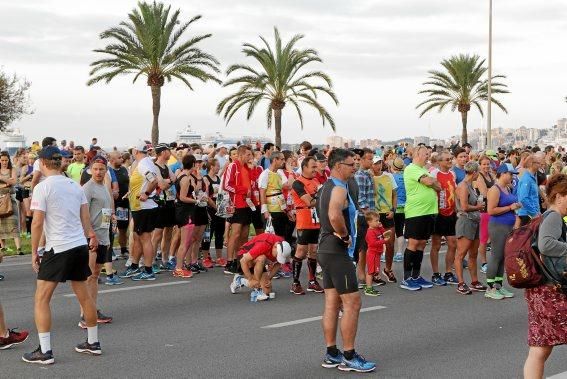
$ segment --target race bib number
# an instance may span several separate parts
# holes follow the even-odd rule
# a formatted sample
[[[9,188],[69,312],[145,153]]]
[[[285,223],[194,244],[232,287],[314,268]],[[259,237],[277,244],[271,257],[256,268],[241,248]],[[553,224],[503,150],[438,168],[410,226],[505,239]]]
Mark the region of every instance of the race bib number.
[[[171,187],[166,190],[165,191],[165,197],[166,201],[171,201],[175,200],[175,195],[172,188]]]
[[[319,224],[320,222],[318,215],[315,208],[312,208],[311,210],[311,214],[312,222],[315,224]]]
[[[103,228],[109,229],[111,224],[112,216],[112,210],[107,208],[103,208],[102,211],[102,218],[100,227]]]
[[[116,210],[116,217],[117,221],[128,221],[128,210],[127,208],[117,207]]]

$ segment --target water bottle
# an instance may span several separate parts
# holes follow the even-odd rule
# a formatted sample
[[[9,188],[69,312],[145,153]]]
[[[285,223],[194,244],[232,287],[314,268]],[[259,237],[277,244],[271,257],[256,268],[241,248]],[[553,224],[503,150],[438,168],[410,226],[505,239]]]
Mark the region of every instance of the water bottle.
[[[210,242],[210,225],[207,225],[207,226],[204,233],[203,241],[206,242]]]
[[[439,193],[439,209],[445,209],[446,207],[446,194],[445,190],[441,190]]]
[[[251,291],[250,297],[250,301],[253,302],[257,302],[258,290],[255,289]]]

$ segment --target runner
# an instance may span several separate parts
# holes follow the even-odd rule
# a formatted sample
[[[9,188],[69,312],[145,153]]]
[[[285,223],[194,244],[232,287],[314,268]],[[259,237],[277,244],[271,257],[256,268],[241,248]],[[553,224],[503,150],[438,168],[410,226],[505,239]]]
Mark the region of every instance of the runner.
[[[397,207],[394,216],[396,238],[394,262],[403,262],[403,253],[405,249],[405,242],[404,231],[405,215],[404,210],[406,199],[406,192],[403,178],[403,174],[405,167],[404,160],[397,156],[393,161],[391,167],[393,176],[397,186],[396,193],[397,191]],[[384,272],[389,281],[390,277],[387,272]]]
[[[365,215],[368,226],[365,238],[368,247],[367,254],[368,259],[367,264],[366,280],[364,290],[365,295],[370,296],[378,296],[382,293],[373,288],[373,282],[376,282],[378,286],[386,283],[380,279],[376,281],[376,274],[380,274],[380,258],[383,253],[384,247],[388,240],[392,238],[392,231],[386,231],[380,221],[380,215],[374,211],[368,211]]]
[[[434,219],[438,211],[437,196],[436,192],[440,191],[441,187],[436,179],[430,176],[425,166],[430,154],[428,149],[424,146],[419,146],[414,150],[413,161],[404,171],[404,181],[406,190],[405,221],[405,236],[408,240],[408,244],[404,254],[404,279],[401,283],[400,287],[407,290],[416,291],[422,288],[432,288],[434,284],[422,278],[420,274],[424,248],[433,231]]]
[[[309,283],[307,289],[308,292],[324,293],[323,289],[316,280],[317,260],[317,245],[319,238],[319,232],[320,226],[318,216],[315,208],[317,191],[321,184],[314,178],[314,174],[317,168],[317,163],[313,157],[306,157],[302,162],[302,174],[294,181],[291,192],[296,214],[296,225],[298,238],[296,251],[292,261],[293,282],[291,287],[290,292],[296,295],[304,295],[305,293],[300,282],[300,277],[303,261],[307,257]]]
[[[155,228],[155,222],[157,214],[157,205],[151,197],[155,194],[155,190],[158,186],[158,182],[157,178],[158,172],[157,168],[154,163],[148,155],[151,146],[143,142],[136,148],[136,166],[132,171],[130,181],[129,200],[132,213],[133,223],[133,248],[131,254],[132,263],[123,274],[120,275],[121,278],[131,278],[136,281],[143,280],[147,280],[152,281],[156,279],[152,267],[154,255],[154,250],[151,239],[151,234]],[[139,267],[140,259],[142,255],[145,268],[142,272]]]
[[[221,181],[218,175],[220,168],[219,161],[215,158],[213,158],[208,160],[208,173],[204,177],[205,184],[208,189],[208,195],[211,200],[207,208],[210,220],[209,233],[208,241],[204,241],[202,245],[205,257],[203,261],[203,265],[206,268],[211,268],[215,266],[220,267],[224,267],[227,262],[223,257],[223,250],[225,226],[225,219],[222,218],[216,215],[217,210],[216,203],[218,193],[219,193]],[[210,254],[211,240],[214,235],[215,245],[216,261],[211,260]]]
[[[194,274],[208,271],[199,259],[199,251],[204,233],[209,223],[209,217],[207,207],[213,205],[212,201],[208,196],[208,190],[201,174],[202,160],[202,155],[195,154],[195,164],[190,173],[191,178],[195,184],[194,191],[194,196],[197,201],[192,218],[194,227],[192,237],[191,244],[189,248],[189,253],[186,257],[187,268]]]
[[[87,280],[87,285],[90,294],[96,306],[97,305],[98,285],[98,281],[103,265],[112,262],[112,257],[110,247],[109,229],[115,217],[113,207],[112,199],[104,183],[105,176],[107,171],[107,162],[105,158],[101,156],[97,156],[91,161],[90,168],[92,175],[91,179],[82,187],[89,207],[90,221],[92,227],[96,234],[98,242],[98,247],[95,251],[91,251],[89,255],[89,266],[91,274]],[[124,284],[118,277],[111,272],[107,273],[107,284],[117,285]],[[97,308],[97,323],[111,323],[113,318],[105,315]],[[86,329],[86,324],[82,313],[79,323],[79,327]]]
[[[525,169],[519,180],[517,191],[518,200],[522,205],[518,212],[521,221],[521,225],[526,225],[534,217],[540,214],[539,193],[538,181],[536,176],[538,171],[543,166],[543,159],[540,154],[534,154],[526,158],[524,166]]]
[[[35,300],[35,319],[39,337],[40,346],[31,353],[24,354],[22,358],[27,363],[51,364],[55,361],[51,346],[51,318],[50,301],[59,282],[71,281],[71,286],[83,310],[87,328],[87,341],[75,347],[76,352],[101,355],[101,348],[98,338],[96,307],[89,293],[86,281],[91,274],[89,267],[89,248],[94,251],[99,247],[96,235],[90,224],[88,204],[83,191],[75,182],[61,175],[61,155],[59,149],[53,146],[47,146],[40,151],[40,168],[45,180],[38,184],[34,190],[31,207],[34,212],[34,219],[32,225],[32,268],[38,273]],[[46,251],[41,261],[38,255],[38,247],[42,229],[45,233],[46,243]],[[85,235],[90,238],[88,247]]]
[[[85,161],[85,149],[81,146],[76,146],[73,151],[73,158],[74,162],[69,165],[66,171],[67,175],[76,182],[80,184],[81,175],[86,166]]]
[[[346,181],[355,173],[354,153],[344,149],[335,149],[329,155],[329,165],[331,169],[331,178],[323,186],[317,200],[317,210],[320,221],[321,231],[318,255],[320,265],[323,271],[323,284],[325,291],[325,306],[322,323],[324,336],[326,344],[326,353],[322,363],[325,368],[338,368],[343,371],[369,372],[375,370],[376,364],[368,361],[355,351],[355,340],[361,303],[357,280],[356,271],[348,252],[349,246],[353,243],[352,236],[354,232],[355,214],[355,206],[346,187]],[[337,348],[336,337],[340,306],[344,309],[341,321],[341,331],[343,342],[343,353]]]
[[[443,286],[447,284],[457,285],[458,281],[452,273],[452,267],[455,259],[455,255],[457,247],[457,241],[455,235],[455,226],[457,221],[456,208],[456,175],[451,169],[453,157],[449,151],[444,151],[438,155],[439,169],[433,172],[433,176],[439,184],[442,189],[437,193],[438,199],[438,213],[436,217],[431,240],[431,246],[430,257],[433,274],[432,279],[433,284],[439,286]],[[439,268],[439,251],[441,247],[441,239],[444,237],[447,244],[447,251],[445,257],[445,273],[442,278]]]
[[[273,152],[271,155],[271,163],[269,167],[261,173],[258,179],[258,185],[260,192],[261,208],[261,212],[266,221],[270,221],[274,229],[275,234],[285,238],[287,228],[288,216],[286,212],[287,208],[287,203],[283,193],[283,188],[287,183],[287,179],[284,174],[282,169],[284,166],[284,155],[280,152]]]
[[[455,173],[456,183],[458,185],[464,179],[465,175],[464,166],[468,160],[468,154],[464,148],[456,147],[453,152],[455,163],[451,170]]]
[[[476,187],[483,198],[487,200],[488,194],[488,190],[495,184],[495,177],[492,171],[491,165],[492,159],[482,154],[478,161],[480,166],[479,177],[476,182]],[[490,216],[486,211],[486,206],[481,212],[480,229],[479,234],[480,238],[479,245],[479,251],[481,266],[481,272],[486,274],[488,265],[487,264],[487,245],[489,240],[488,227]]]
[[[230,286],[231,293],[237,293],[243,285],[252,289],[262,289],[262,293],[256,300],[267,300],[272,290],[272,280],[279,270],[282,264],[288,262],[291,256],[291,248],[288,242],[281,237],[270,233],[263,233],[252,238],[251,240],[244,244],[238,254],[240,258],[239,263],[240,272],[235,274],[232,282]],[[266,264],[273,263],[270,272],[266,272]]]
[[[29,335],[29,331],[24,330],[18,333],[17,328],[11,329],[7,329],[2,306],[0,303],[0,350],[5,350],[22,343],[26,341]],[[0,253],[0,264],[2,261],[2,253]]]
[[[113,170],[118,182],[118,195],[115,201],[115,209],[118,233],[118,240],[120,247],[120,255],[117,255],[117,258],[125,258],[129,255],[127,237],[130,216],[129,215],[129,203],[127,198],[129,183],[129,174],[127,168],[123,166],[123,156],[118,152],[113,152],[109,154],[109,161],[111,169]]]

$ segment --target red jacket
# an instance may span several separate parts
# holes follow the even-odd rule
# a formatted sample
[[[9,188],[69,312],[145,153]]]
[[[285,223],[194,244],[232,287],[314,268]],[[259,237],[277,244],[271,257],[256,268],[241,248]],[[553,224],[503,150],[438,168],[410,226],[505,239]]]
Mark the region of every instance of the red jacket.
[[[367,254],[379,254],[381,255],[384,250],[384,246],[385,242],[383,234],[386,230],[382,227],[376,229],[368,228],[365,238],[367,243]]]
[[[236,208],[244,208],[248,207],[245,199],[251,196],[251,187],[252,187],[249,168],[245,165],[241,165],[241,161],[237,160],[232,163],[231,162],[225,171],[223,179],[223,189],[230,194],[230,197]]]

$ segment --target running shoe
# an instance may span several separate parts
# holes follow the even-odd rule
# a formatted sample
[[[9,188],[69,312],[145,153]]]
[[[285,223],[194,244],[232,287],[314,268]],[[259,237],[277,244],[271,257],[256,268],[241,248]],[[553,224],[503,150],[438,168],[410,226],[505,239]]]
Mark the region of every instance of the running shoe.
[[[84,319],[84,316],[81,316],[80,319],[79,323],[78,321],[78,326],[82,329],[86,329],[87,327],[86,323]]]
[[[403,253],[399,252],[397,253],[396,253],[393,259],[394,262],[403,262]]]
[[[237,274],[237,265],[236,261],[234,261],[229,264],[228,262],[226,266],[225,267],[224,274],[231,275]]]
[[[485,297],[488,298],[496,300],[500,300],[504,299],[504,296],[499,290],[495,288],[491,288],[485,292]]]
[[[257,290],[256,301],[264,301],[269,299],[269,295],[264,293],[262,290],[259,289]]]
[[[281,275],[283,274],[281,270],[278,270],[274,275],[272,279],[278,279],[284,276]]]
[[[384,263],[385,261],[386,263],[385,253],[382,253],[380,260],[380,261]]]
[[[446,286],[447,284],[447,283],[440,274],[436,274],[432,276],[432,283],[437,286]]]
[[[286,271],[280,270],[280,274],[282,278],[291,278],[292,276],[292,272],[288,272]]]
[[[405,289],[411,291],[417,291],[422,289],[422,287],[418,284],[411,278],[406,279],[408,280],[404,280],[400,283],[400,287],[403,289]]]
[[[152,267],[153,274],[160,274],[161,272],[159,265],[156,263],[154,263],[153,262]]]
[[[324,289],[320,286],[318,282],[316,280],[314,281],[310,281],[308,286],[307,289],[308,292],[323,293],[324,293]]]
[[[488,268],[488,264],[486,263],[484,263],[482,264],[480,269],[481,273],[486,274]]]
[[[130,267],[128,267],[124,272],[118,275],[121,278],[130,278],[136,275],[140,274],[140,269],[138,268],[133,269]]]
[[[382,286],[386,285],[386,281],[383,280],[379,275],[380,274],[377,274],[373,276],[373,282],[378,286]]]
[[[473,293],[467,284],[463,282],[464,283],[458,283],[457,290],[457,292],[463,295],[469,295]]]
[[[514,293],[511,292],[503,287],[500,287],[498,290],[500,294],[501,294],[506,298],[512,298],[514,297]]]
[[[286,263],[282,265],[282,271],[285,273],[292,273],[292,268],[291,263]]]
[[[481,292],[485,292],[487,289],[488,288],[481,283],[477,281],[478,282],[471,282],[470,287],[470,288],[472,291]]]
[[[205,269],[212,269],[214,266],[214,264],[211,258],[209,257],[208,257],[203,260],[202,265]]]
[[[200,262],[196,262],[198,263],[195,263],[196,268],[200,271],[198,272],[208,272],[208,269],[205,267]]]
[[[215,266],[218,267],[222,267],[226,266],[227,260],[223,258],[217,258],[215,261]]]
[[[433,287],[433,283],[426,280],[423,277],[419,276],[418,278],[412,280],[421,287],[424,288],[431,288]]]
[[[462,266],[464,269],[468,268],[468,261],[465,259],[464,258],[462,262]]]
[[[144,271],[136,275],[131,277],[132,280],[137,281],[152,281],[156,280],[155,274],[153,273],[148,273]]]
[[[22,356],[22,360],[25,362],[45,365],[52,364],[55,362],[52,350],[42,353],[40,345],[34,352],[26,353]]]
[[[367,296],[371,296],[375,297],[381,295],[381,293],[377,290],[372,287],[373,286],[366,286],[364,290],[364,294]]]
[[[322,367],[327,368],[335,368],[339,366],[342,362],[344,358],[343,354],[339,350],[339,352],[336,357],[326,353],[323,359],[322,366]]]
[[[80,344],[75,347],[75,351],[86,354],[95,355],[100,355],[102,354],[101,347],[99,342],[94,342],[96,343],[89,344],[88,341],[84,341],[86,342]]]
[[[158,249],[156,256],[156,261],[158,261],[162,260],[162,252],[159,250]]]
[[[4,350],[9,348],[20,344],[26,341],[29,335],[29,331],[24,331],[18,332],[16,328],[8,330],[8,337],[0,337],[0,350]]]
[[[3,281],[5,278],[5,276],[1,274],[0,275],[0,281]]]
[[[393,272],[394,271],[388,270],[384,268],[383,271],[383,272],[387,278],[387,281],[390,283],[397,283],[397,280]]]
[[[242,287],[242,280],[243,276],[238,274],[235,274],[232,281],[230,285],[230,290],[232,294],[234,294],[238,292]]]
[[[365,289],[366,287],[366,286],[365,282],[358,282],[358,289]]]
[[[105,315],[99,310],[97,310],[97,323],[100,324],[112,323],[113,319],[112,317]]]
[[[175,270],[176,268],[176,262],[175,262],[172,260],[171,260],[167,262],[165,266],[165,271],[171,272]]]
[[[302,287],[300,283],[293,283],[291,287],[290,292],[296,295],[305,295],[305,292]]]
[[[172,275],[175,277],[186,278],[190,278],[194,275],[193,274],[191,271],[184,269],[174,269],[172,273]]]
[[[447,284],[454,285],[458,285],[458,280],[455,275],[451,272],[452,273],[445,273],[444,276],[444,280]]]
[[[105,284],[108,285],[114,286],[115,285],[120,285],[124,284],[124,282],[120,280],[120,279],[117,275],[113,275],[113,277],[106,277]]]
[[[194,274],[198,274],[200,273],[199,266],[198,268],[197,264],[188,264],[190,265],[186,266],[188,270],[189,270]]]
[[[353,358],[351,360],[347,360],[344,356],[342,361],[338,368],[339,370],[344,371],[351,371],[364,373],[365,372],[371,372],[375,370],[376,366],[375,362],[369,362],[362,356],[356,353],[355,353]]]
[[[26,255],[25,254],[21,249],[17,249],[17,254],[20,256]]]

